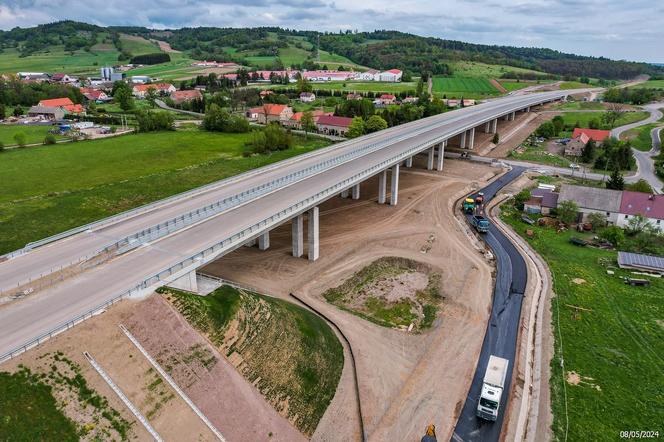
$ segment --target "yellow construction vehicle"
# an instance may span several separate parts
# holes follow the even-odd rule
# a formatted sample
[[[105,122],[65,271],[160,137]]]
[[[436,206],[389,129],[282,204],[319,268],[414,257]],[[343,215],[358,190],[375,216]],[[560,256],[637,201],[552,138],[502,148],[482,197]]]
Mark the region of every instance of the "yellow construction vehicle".
[[[426,431],[425,436],[422,437],[421,442],[437,442],[436,433],[434,424],[429,424],[426,429]]]

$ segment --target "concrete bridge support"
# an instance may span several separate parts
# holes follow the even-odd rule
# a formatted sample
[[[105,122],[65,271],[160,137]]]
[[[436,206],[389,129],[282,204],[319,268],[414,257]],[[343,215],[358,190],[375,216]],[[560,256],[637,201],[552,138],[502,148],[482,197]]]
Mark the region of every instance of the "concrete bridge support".
[[[269,248],[270,244],[270,240],[269,231],[264,233],[258,237],[258,246],[259,250],[265,250]]]
[[[406,166],[407,168],[411,168],[413,164],[413,158],[412,156],[406,159]]]
[[[460,148],[463,149],[466,147],[466,141],[467,131],[464,131],[460,136]]]
[[[309,261],[316,261],[319,257],[319,207],[317,206],[308,211],[308,257]]]
[[[399,172],[399,164],[392,166],[391,179],[391,186],[390,205],[395,206],[398,201],[398,194]]]
[[[304,248],[303,229],[303,215],[301,214],[292,219],[292,255],[295,257],[300,257],[304,254],[303,246]]]
[[[352,187],[352,199],[354,200],[358,200],[360,197],[360,184],[358,183]]]
[[[505,121],[509,121],[510,115],[511,114],[508,114],[504,116],[503,119]]]
[[[509,121],[514,121],[515,119],[515,114],[517,113],[513,112],[510,114],[509,115]]]
[[[468,132],[468,144],[467,148],[472,150],[474,148],[475,128],[471,128]]]
[[[341,198],[348,198],[349,196],[349,190],[347,189],[343,191],[342,191],[340,195]]]
[[[498,119],[494,119],[491,123],[491,133],[495,134],[497,131],[497,127]]]
[[[386,200],[386,196],[387,176],[387,170],[381,171],[378,177],[379,181],[378,198],[378,203],[381,204],[385,204]]]
[[[433,146],[428,149],[427,169],[428,170],[433,170],[434,164],[435,150],[436,146]]]
[[[438,146],[437,167],[436,167],[438,171],[442,171],[443,169],[444,155],[444,151],[447,141],[442,141]]]
[[[488,134],[491,133],[492,121],[487,121],[485,125],[484,133]]]
[[[184,275],[180,277],[174,281],[168,284],[168,286],[174,288],[191,292],[197,292],[198,290],[196,272],[197,271],[193,270]]]

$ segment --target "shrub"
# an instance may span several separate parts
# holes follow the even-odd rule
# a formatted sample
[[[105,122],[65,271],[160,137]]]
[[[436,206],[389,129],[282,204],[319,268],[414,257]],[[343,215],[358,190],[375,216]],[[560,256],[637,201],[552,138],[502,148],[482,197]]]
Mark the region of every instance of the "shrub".
[[[19,132],[14,134],[13,138],[16,143],[20,147],[25,147],[27,138],[25,133],[21,132]]]
[[[43,141],[43,144],[46,145],[52,145],[56,144],[56,139],[54,135],[49,133],[49,134],[46,135]]]
[[[498,144],[500,140],[500,137],[498,132],[496,132],[493,137],[492,139],[492,143],[494,144]]]
[[[157,112],[137,112],[136,116],[140,132],[145,132],[165,130],[174,130],[174,117],[172,113],[159,111]]]
[[[619,247],[619,245],[623,243],[624,239],[624,233],[622,229],[616,226],[610,226],[601,230],[598,236],[599,238],[609,242],[615,247]]]

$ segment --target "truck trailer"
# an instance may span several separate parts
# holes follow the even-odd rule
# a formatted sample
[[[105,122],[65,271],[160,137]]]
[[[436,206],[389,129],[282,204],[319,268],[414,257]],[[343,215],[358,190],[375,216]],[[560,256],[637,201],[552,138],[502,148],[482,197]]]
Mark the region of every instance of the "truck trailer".
[[[499,413],[499,409],[508,370],[509,360],[491,355],[485,373],[480,397],[478,402],[476,414],[479,418],[491,421],[496,421]]]
[[[488,219],[481,215],[473,215],[471,218],[471,225],[480,233],[487,233],[489,229],[490,223]]]

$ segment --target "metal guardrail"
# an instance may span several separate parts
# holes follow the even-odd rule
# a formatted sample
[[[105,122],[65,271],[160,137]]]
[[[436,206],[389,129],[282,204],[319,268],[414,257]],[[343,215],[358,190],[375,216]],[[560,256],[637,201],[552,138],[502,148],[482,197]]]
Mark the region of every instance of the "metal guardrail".
[[[128,290],[112,298],[108,301],[71,320],[64,323],[16,348],[0,356],[0,363],[12,358],[57,334],[72,327],[135,292],[140,292],[159,283],[195,263],[197,268],[204,262],[215,258],[226,248],[241,244],[253,236],[257,236],[262,231],[300,213],[348,187],[382,170],[394,165],[434,144],[449,138],[449,133],[427,141],[410,148],[405,151],[366,169],[311,196],[282,210],[275,215],[270,216],[175,264],[152,275]]]

